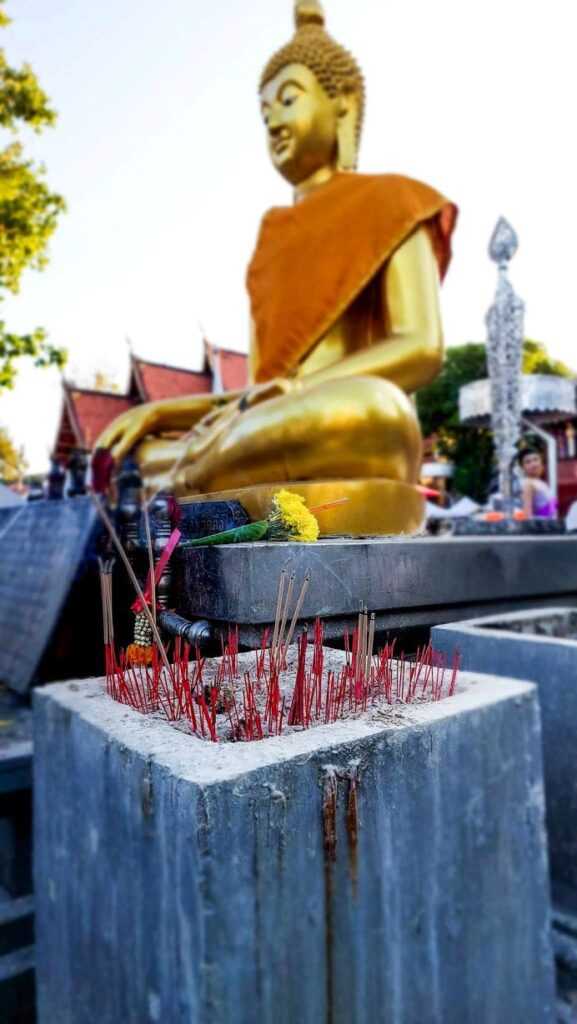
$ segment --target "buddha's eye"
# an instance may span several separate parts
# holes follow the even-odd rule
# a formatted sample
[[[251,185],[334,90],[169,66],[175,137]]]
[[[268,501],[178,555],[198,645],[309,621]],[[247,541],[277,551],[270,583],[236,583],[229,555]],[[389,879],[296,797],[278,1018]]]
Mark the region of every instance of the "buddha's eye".
[[[290,107],[295,101],[297,97],[294,95],[285,95],[282,100],[283,106],[288,107]]]

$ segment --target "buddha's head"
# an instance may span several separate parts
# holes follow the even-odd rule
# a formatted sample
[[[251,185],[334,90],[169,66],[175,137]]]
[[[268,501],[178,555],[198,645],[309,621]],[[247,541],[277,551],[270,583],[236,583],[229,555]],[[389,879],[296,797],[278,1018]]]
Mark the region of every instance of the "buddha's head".
[[[354,58],[328,35],[324,27],[324,16],[318,0],[295,0],[296,32],[292,40],[271,58],[262,75],[259,88],[263,118],[267,127],[269,151],[274,166],[293,186],[297,186],[322,169],[353,170],[356,166],[364,109],[364,87],[362,73]]]

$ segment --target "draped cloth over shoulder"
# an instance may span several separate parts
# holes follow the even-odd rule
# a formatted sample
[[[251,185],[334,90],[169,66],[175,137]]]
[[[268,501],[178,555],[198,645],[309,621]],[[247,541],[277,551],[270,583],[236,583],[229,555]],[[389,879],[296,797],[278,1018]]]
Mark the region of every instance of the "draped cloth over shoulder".
[[[339,173],[328,183],[292,207],[273,208],[263,218],[255,252],[248,270],[247,282],[256,334],[255,381],[260,382],[288,374],[307,354],[358,296],[400,245],[422,224],[428,230],[438,262],[441,279],[447,271],[451,256],[450,242],[458,210],[440,194],[425,184],[398,175],[368,175]]]

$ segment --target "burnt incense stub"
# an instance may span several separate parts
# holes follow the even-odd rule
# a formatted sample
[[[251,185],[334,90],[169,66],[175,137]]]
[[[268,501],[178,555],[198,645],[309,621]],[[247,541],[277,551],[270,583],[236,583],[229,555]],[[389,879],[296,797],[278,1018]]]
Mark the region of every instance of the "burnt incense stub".
[[[46,687],[35,695],[35,848],[39,1024],[139,1024],[149,1021],[207,1024],[371,1024],[375,1022],[445,1024],[517,1021],[527,1024],[553,1024],[555,1018],[541,774],[539,713],[534,687],[521,682],[461,673],[452,698],[397,706],[387,718],[366,714],[253,742],[212,743],[110,699],[103,680]]]

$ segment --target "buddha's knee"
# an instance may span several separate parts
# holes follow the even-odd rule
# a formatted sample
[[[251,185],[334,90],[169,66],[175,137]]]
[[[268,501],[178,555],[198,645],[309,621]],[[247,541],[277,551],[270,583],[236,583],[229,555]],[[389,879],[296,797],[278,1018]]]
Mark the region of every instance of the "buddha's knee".
[[[349,442],[354,448],[358,456],[365,460],[368,475],[383,475],[411,483],[417,480],[420,467],[422,444],[419,424],[413,405],[407,395],[390,381],[374,377],[365,377],[338,382],[341,386],[340,407],[345,419],[349,419]]]
[[[409,429],[418,428],[418,422],[413,404],[406,394],[396,385],[390,381],[376,377],[360,377],[346,381],[346,389],[351,398],[356,402],[366,418],[392,426],[397,422],[405,426],[412,425]]]

